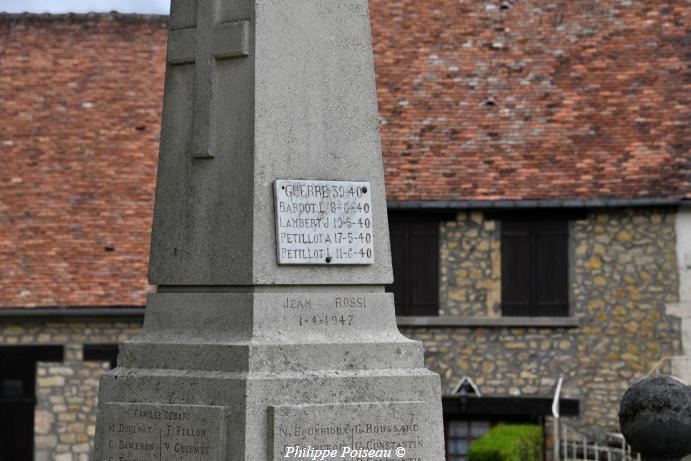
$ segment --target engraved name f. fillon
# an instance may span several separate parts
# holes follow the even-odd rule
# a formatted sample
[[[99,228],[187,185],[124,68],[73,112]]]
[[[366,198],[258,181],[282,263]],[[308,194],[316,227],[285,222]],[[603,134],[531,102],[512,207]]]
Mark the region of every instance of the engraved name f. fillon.
[[[216,121],[217,109],[215,105],[216,67],[218,60],[249,56],[249,21],[245,20],[227,23],[220,23],[220,0],[196,0],[197,18],[196,27],[171,29],[168,39],[167,61],[171,65],[195,64],[195,79],[192,151],[192,156],[198,158],[211,158],[215,156],[216,138]]]

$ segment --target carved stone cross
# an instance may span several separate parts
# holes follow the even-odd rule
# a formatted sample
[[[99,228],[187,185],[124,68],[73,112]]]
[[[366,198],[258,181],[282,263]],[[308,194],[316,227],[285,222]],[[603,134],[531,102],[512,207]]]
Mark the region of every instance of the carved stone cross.
[[[170,65],[195,64],[194,105],[192,138],[192,156],[199,158],[210,158],[215,156],[216,140],[215,130],[216,126],[217,102],[215,98],[217,60],[249,56],[249,21],[245,20],[231,23],[219,23],[220,0],[196,0],[197,19],[195,27],[185,28],[169,31],[167,59]]]

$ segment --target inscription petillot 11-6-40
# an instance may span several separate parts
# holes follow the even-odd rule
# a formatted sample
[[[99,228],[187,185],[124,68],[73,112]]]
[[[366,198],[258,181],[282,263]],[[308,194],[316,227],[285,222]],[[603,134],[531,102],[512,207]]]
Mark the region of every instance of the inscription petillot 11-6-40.
[[[161,140],[148,280],[158,289],[148,297],[143,332],[120,346],[118,367],[101,378],[94,460],[239,460],[332,459],[442,461],[444,455],[439,377],[424,368],[422,344],[403,337],[397,329],[392,295],[383,291],[392,274],[367,0],[172,0]]]

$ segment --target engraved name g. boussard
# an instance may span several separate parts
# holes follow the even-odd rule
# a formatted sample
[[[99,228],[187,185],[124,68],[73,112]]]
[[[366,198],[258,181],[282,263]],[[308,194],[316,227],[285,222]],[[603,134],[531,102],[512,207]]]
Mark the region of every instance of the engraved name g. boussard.
[[[301,180],[276,180],[275,185],[276,219],[278,264],[368,265],[374,262],[372,206],[372,191],[369,182]]]
[[[345,459],[353,461],[364,460],[370,461],[389,460],[439,461],[431,459],[428,443],[433,439],[433,425],[430,420],[429,403],[415,401],[411,402],[390,402],[288,405],[271,407],[273,426],[273,461],[281,461],[287,459]]]

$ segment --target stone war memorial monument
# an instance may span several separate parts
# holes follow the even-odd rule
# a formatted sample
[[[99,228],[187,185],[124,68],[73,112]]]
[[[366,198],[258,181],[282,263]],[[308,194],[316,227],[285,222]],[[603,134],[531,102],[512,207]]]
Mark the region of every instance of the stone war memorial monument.
[[[383,291],[392,274],[368,6],[367,0],[172,0],[161,141],[148,279],[159,288],[148,299],[143,331],[120,347],[119,366],[101,378],[94,460],[143,460],[262,461],[288,459],[330,459],[443,461],[444,449],[439,376],[424,368],[422,345],[399,334],[392,295]]]

